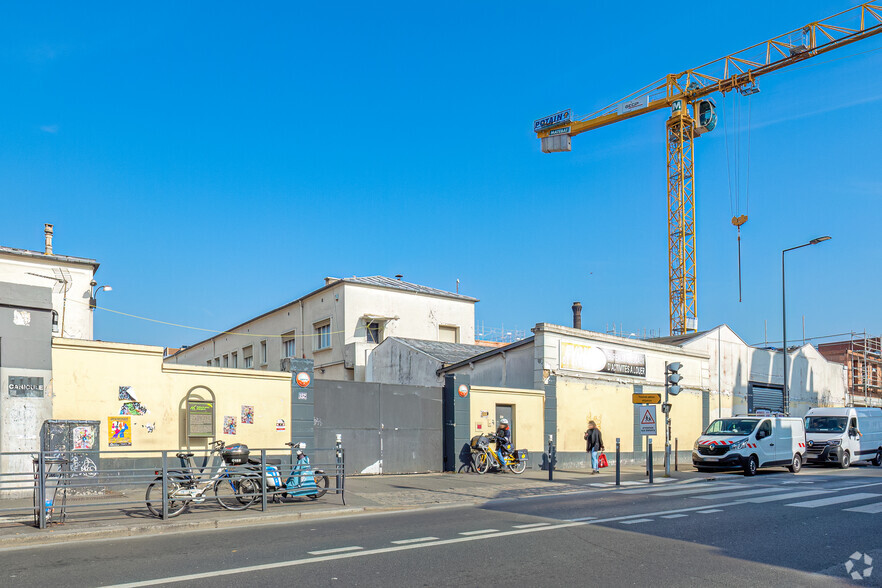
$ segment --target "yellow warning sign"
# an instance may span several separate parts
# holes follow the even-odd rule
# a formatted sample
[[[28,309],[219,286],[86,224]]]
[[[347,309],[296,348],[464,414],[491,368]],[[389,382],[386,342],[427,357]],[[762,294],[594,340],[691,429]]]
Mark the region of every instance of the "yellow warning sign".
[[[632,404],[657,404],[661,402],[661,394],[657,393],[632,393]]]

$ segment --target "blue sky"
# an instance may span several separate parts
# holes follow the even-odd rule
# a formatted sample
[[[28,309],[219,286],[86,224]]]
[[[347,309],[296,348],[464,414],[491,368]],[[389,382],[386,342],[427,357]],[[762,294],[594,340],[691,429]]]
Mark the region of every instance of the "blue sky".
[[[854,1],[743,1],[737,11],[715,3],[678,13],[660,3],[581,2],[546,4],[517,2],[379,3],[187,3],[8,5],[0,22],[0,57],[5,89],[0,96],[0,189],[6,214],[0,215],[0,245],[41,249],[43,222],[54,222],[56,252],[99,259],[99,281],[115,288],[100,300],[108,308],[177,323],[221,330],[319,287],[323,277],[383,274],[451,290],[460,278],[463,292],[478,297],[477,320],[489,326],[526,329],[538,322],[569,323],[572,300],[584,303],[583,327],[602,331],[615,322],[629,331],[668,330],[664,112],[652,114],[575,137],[571,154],[542,154],[532,130],[532,119],[569,107],[584,115],[664,75],[693,67],[850,7]],[[725,122],[696,142],[700,327],[728,322],[749,342],[763,341],[765,320],[770,340],[780,339],[780,250],[826,233],[833,241],[788,254],[788,322],[791,338],[800,333],[803,314],[809,336],[857,330],[882,331],[879,219],[882,190],[882,51],[882,34],[760,80],[761,92],[750,99],[750,208],[732,209],[728,166],[734,166],[736,97],[716,98]],[[205,334],[97,311],[95,338],[173,346],[202,340]],[[743,231],[744,301],[738,303],[736,232],[729,222],[735,211],[750,214]],[[746,200],[746,131],[741,134],[742,201]],[[747,101],[742,102],[741,129],[747,129]]]

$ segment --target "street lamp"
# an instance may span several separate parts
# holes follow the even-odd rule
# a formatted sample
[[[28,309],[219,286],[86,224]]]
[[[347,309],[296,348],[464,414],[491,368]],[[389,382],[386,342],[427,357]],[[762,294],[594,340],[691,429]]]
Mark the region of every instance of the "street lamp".
[[[112,287],[108,285],[97,287],[97,282],[93,280],[90,282],[91,290],[89,308],[93,311],[96,307],[96,301],[97,293],[101,291],[111,291]]]
[[[786,323],[786,300],[785,277],[785,253],[797,249],[812,245],[816,245],[820,243],[831,239],[831,236],[823,236],[811,240],[804,244],[786,249],[782,250],[782,312],[783,334],[783,374],[784,378],[783,391],[783,402],[785,414],[789,414],[789,398],[787,357],[788,359],[787,346]]]

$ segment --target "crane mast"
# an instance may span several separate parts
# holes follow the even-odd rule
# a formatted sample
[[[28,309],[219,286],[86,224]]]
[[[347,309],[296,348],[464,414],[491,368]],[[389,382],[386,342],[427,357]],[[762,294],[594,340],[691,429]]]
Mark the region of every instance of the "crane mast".
[[[571,108],[534,121],[534,129],[545,153],[571,151],[571,138],[576,135],[664,108],[671,108],[671,116],[666,120],[668,219],[669,306],[671,336],[698,330],[694,161],[694,140],[703,133],[714,129],[716,122],[713,103],[707,99],[711,94],[736,90],[745,95],[759,92],[755,82],[758,77],[882,32],[882,2],[877,1],[862,4],[695,68],[669,75],[587,116],[576,120]]]

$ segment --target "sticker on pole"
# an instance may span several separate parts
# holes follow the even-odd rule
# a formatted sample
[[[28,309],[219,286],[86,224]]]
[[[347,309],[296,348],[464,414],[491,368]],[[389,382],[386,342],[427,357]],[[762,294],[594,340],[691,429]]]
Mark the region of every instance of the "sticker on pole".
[[[640,435],[657,435],[656,406],[641,406],[638,413],[639,415]]]

